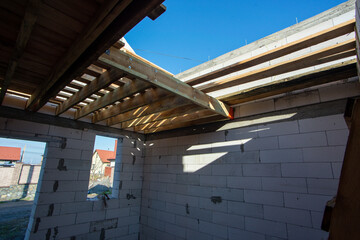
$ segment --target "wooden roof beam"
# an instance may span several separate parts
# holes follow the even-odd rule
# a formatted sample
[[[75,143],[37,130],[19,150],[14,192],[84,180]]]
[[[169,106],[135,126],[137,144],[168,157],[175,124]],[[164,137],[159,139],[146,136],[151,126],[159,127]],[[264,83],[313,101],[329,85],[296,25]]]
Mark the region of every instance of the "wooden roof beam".
[[[193,104],[188,104],[190,105],[181,106],[177,107],[164,111],[148,115],[127,121],[121,123],[121,129],[125,129],[138,126],[143,125],[157,121],[183,115],[185,114],[189,114],[193,113],[197,111],[204,110],[201,107]]]
[[[234,105],[277,95],[311,87],[318,85],[336,81],[356,76],[357,75],[356,64],[356,60],[352,60],[341,63],[323,68],[301,75],[276,81],[249,89],[237,92],[237,93],[226,96],[222,96],[220,99],[230,105]]]
[[[123,1],[115,0],[105,1],[98,13],[84,30],[82,34],[79,34],[79,38],[67,52],[49,77],[46,84],[42,89],[38,89],[31,97],[27,103],[26,110],[38,111],[49,99],[55,95],[70,82],[79,75],[108,48],[127,33],[132,28],[151,12],[155,8],[165,0],[151,0],[147,1],[139,0],[125,0]]]
[[[145,106],[150,103],[154,102],[159,101],[163,98],[169,96],[168,92],[161,89],[153,89],[151,88],[142,93],[118,104],[114,106],[112,106],[106,109],[106,111],[101,111],[95,112],[93,116],[92,121],[94,123],[105,120],[114,116]]]
[[[56,108],[56,115],[59,115],[85,99],[89,97],[93,94],[108,86],[115,81],[124,76],[122,73],[114,69],[109,69],[109,70],[105,72],[98,77],[89,84],[85,86],[71,97]]]
[[[87,115],[95,111],[114,103],[124,98],[129,97],[150,87],[152,86],[141,81],[135,80],[133,81],[125,84],[99,98],[93,102],[83,107],[79,110],[77,111],[75,115],[75,119],[78,119]]]
[[[161,4],[151,12],[148,16],[148,17],[154,21],[155,20],[166,11],[166,6],[162,4]]]
[[[24,17],[22,21],[15,45],[8,67],[6,71],[4,80],[1,86],[0,93],[0,106],[2,103],[4,98],[17,67],[19,59],[21,58],[26,47],[29,39],[38,17],[38,13],[42,2],[41,0],[29,0],[25,13]]]
[[[340,59],[344,57],[343,52],[350,52],[355,49],[355,41],[356,40],[353,39],[340,43],[334,45],[299,57],[294,59],[289,60],[260,69],[255,70],[239,75],[219,80],[199,87],[199,89],[205,92],[210,92],[246,83],[252,81],[258,80],[269,77],[289,72],[324,63]]]
[[[123,113],[108,119],[107,121],[107,125],[110,126],[123,122],[127,121],[132,120],[160,112],[176,107],[184,106],[190,104],[191,102],[177,96],[172,96],[161,99],[160,101],[158,101],[154,102],[150,104],[140,107],[128,112]]]
[[[344,23],[337,25],[333,27],[311,35],[307,37],[298,40],[264,53],[258,55],[253,57],[230,65],[200,76],[194,78],[186,81],[191,86],[206,82],[207,81],[238,71],[272,60],[283,56],[300,50],[326,41],[332,39],[336,37],[341,36],[354,31],[355,22],[354,18]]]
[[[128,75],[133,76],[140,80],[166,90],[174,94],[184,98],[206,109],[209,109],[216,113],[228,118],[232,119],[232,112],[231,108],[220,101],[206,94],[201,91],[190,86],[158,68],[151,65],[142,60],[117,49],[111,47],[109,55],[104,54],[99,57],[99,61],[112,67],[119,69]]]

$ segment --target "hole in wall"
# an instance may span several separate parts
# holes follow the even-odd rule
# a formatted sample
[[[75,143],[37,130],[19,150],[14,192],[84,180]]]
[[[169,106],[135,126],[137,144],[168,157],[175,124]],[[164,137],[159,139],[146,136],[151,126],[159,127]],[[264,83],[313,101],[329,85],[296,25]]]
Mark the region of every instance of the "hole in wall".
[[[6,138],[0,138],[0,223],[0,239],[23,239],[28,225],[32,207],[36,195],[36,191],[44,157],[46,145],[47,143],[43,142]]]
[[[118,184],[119,180],[118,173],[120,172],[116,169],[120,168],[121,149],[122,139],[97,135],[95,141],[93,153],[91,163],[90,174],[87,199],[91,201],[96,200],[107,200],[111,198],[117,198],[118,192],[115,188]]]

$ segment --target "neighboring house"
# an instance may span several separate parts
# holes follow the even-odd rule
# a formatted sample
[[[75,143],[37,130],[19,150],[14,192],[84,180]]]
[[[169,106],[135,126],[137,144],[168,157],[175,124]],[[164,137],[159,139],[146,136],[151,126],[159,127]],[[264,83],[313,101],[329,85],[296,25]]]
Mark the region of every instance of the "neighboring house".
[[[114,167],[115,165],[116,152],[117,142],[118,141],[115,141],[115,146],[113,151],[97,149],[94,151],[92,159],[91,172],[92,174],[103,175],[105,171],[105,167]]]
[[[0,163],[1,165],[6,164],[13,164],[21,159],[21,148],[17,147],[8,147],[0,146]]]

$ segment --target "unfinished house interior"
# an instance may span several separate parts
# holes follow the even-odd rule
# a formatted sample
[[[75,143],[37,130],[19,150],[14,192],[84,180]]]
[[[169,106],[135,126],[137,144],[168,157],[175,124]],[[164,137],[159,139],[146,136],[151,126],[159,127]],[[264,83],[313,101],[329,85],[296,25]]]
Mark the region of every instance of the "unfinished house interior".
[[[360,163],[360,104],[357,98],[360,94],[358,51],[360,21],[358,8],[360,1],[350,0],[311,18],[178,74],[174,75],[131,51],[123,36],[147,16],[154,20],[167,12],[162,0],[81,0],[77,1],[33,0],[0,1],[0,137],[46,142],[46,147],[30,218],[25,237],[32,240],[47,239],[79,240],[83,239],[156,240],[207,239],[211,240],[360,239]],[[95,201],[87,200],[91,162],[96,134],[117,139],[114,179],[112,193]]]

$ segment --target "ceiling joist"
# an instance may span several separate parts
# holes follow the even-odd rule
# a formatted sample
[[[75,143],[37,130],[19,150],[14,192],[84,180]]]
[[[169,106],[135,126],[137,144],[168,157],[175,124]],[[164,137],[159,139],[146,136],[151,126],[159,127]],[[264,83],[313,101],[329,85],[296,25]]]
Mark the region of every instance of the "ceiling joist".
[[[176,95],[184,98],[206,109],[209,109],[218,114],[228,118],[232,118],[232,112],[231,108],[220,101],[207,95],[201,91],[190,86],[165,72],[160,69],[148,64],[140,59],[111,47],[109,55],[104,54],[99,57],[99,61],[110,66],[118,69],[126,74],[134,77],[148,83],[166,90]]]

